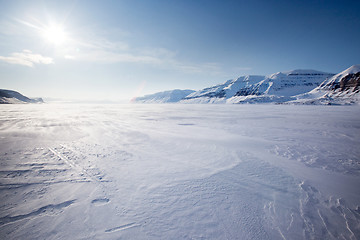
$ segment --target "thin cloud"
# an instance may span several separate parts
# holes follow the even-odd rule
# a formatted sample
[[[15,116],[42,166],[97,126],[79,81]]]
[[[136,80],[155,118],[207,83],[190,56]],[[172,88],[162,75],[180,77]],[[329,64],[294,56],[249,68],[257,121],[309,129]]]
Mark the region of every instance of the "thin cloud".
[[[91,40],[85,41],[73,41],[73,47],[65,56],[65,58],[71,60],[86,61],[104,63],[115,63],[119,62],[126,63],[135,63],[156,65],[156,67],[173,69],[179,71],[190,73],[206,73],[219,74],[221,68],[219,64],[215,63],[202,63],[196,64],[177,60],[177,52],[172,51],[164,48],[154,48],[150,49],[148,48],[144,49],[132,48],[130,45],[123,41],[113,42],[103,37],[101,38],[92,37]],[[74,49],[79,49],[76,51],[72,50]]]
[[[66,47],[64,47],[66,53],[65,56],[66,59],[73,60],[89,62],[108,63],[124,62],[135,63],[150,63],[155,64],[159,63],[160,59],[155,56],[147,55],[148,54],[135,53],[134,51],[126,42],[117,40],[118,41],[111,41],[104,37],[99,37],[92,33],[84,34],[84,35],[89,37],[83,38],[76,38],[76,36],[70,39]]]
[[[35,54],[33,53],[29,50],[23,50],[22,52],[18,52],[12,53],[7,57],[4,56],[0,56],[0,61],[3,61],[12,64],[22,65],[24,66],[33,67],[35,63],[36,64],[52,64],[54,63],[52,58],[43,56],[39,54]]]
[[[216,63],[206,63],[194,64],[184,63],[176,61],[174,61],[171,63],[174,68],[184,72],[191,73],[209,73],[214,75],[221,74],[221,68],[220,64]]]
[[[131,42],[125,38],[131,37],[131,33],[121,31],[118,29],[113,29],[109,30],[99,29],[90,26],[77,31],[69,32],[66,43],[57,47],[57,53],[61,53],[62,57],[70,61],[76,61],[102,63],[124,63],[145,64],[152,65],[158,68],[169,69],[186,73],[221,75],[224,71],[222,65],[218,63],[191,62],[178,59],[178,52],[163,48],[147,48],[131,46]],[[7,34],[21,34],[26,35],[33,34],[32,30],[41,31],[47,26],[42,22],[35,18],[25,20],[15,19],[11,22],[0,22],[0,33]],[[54,59],[30,52],[24,51],[19,53],[13,53],[9,56],[0,56],[0,61],[32,67],[36,64],[52,64]],[[248,71],[252,68],[238,68],[237,71]],[[37,37],[41,36],[37,33]]]
[[[232,69],[235,71],[249,71],[253,69],[250,67],[236,67]]]
[[[178,59],[178,52],[173,51],[165,48],[142,48],[131,46],[130,41],[125,40],[122,32],[113,34],[114,31],[109,32],[104,30],[100,30],[89,28],[78,32],[70,38],[64,52],[64,58],[73,61],[78,61],[102,63],[122,63],[149,64],[155,66],[158,68],[167,69],[189,73],[209,73],[215,75],[221,74],[222,72],[220,63],[193,63],[184,61]]]
[[[146,63],[157,64],[161,63],[161,60],[155,57],[143,55],[136,55],[129,53],[120,53],[105,51],[97,50],[99,51],[89,51],[86,53],[80,54],[76,57],[73,59],[76,59],[86,61],[100,62],[107,63],[125,62],[130,63]]]

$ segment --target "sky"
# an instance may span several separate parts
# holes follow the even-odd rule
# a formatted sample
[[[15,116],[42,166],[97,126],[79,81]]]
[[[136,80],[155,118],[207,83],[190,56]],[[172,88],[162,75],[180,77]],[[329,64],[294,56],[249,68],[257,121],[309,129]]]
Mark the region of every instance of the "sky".
[[[16,90],[30,97],[42,97],[49,99],[127,101],[135,97],[160,91],[175,89],[192,89],[197,90],[220,83],[244,75],[268,75],[276,72],[297,69],[312,69],[326,72],[337,73],[355,64],[360,64],[360,1],[291,0],[214,1],[208,0],[102,0],[75,0],[69,1],[33,0],[0,0],[0,88]]]

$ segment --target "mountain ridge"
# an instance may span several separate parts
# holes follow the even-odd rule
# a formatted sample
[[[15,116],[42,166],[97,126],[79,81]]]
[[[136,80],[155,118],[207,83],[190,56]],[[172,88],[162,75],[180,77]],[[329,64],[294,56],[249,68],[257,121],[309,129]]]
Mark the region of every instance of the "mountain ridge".
[[[358,65],[354,65],[337,74],[321,83],[320,85],[309,92],[298,96],[296,101],[293,102],[297,103],[299,102],[306,104],[333,104],[346,105],[351,104],[360,103],[360,64]]]
[[[230,103],[234,104],[239,103],[283,103],[306,104],[327,104],[336,103],[336,99],[340,97],[344,99],[343,104],[360,102],[358,99],[360,84],[359,80],[360,76],[360,65],[354,65],[338,74],[329,73],[310,69],[297,69],[289,71],[279,72],[274,73],[267,76],[257,75],[248,75],[228,80],[222,83],[193,92],[179,100],[178,103],[217,103],[221,104]],[[148,102],[146,96],[140,98],[142,103]],[[348,89],[357,88],[351,92],[343,90]],[[351,98],[351,101],[345,101],[347,97]],[[322,101],[314,101],[322,97]],[[334,94],[334,88],[339,89]],[[140,102],[137,97],[134,102]],[[162,92],[154,94],[160,96]],[[328,84],[333,85],[331,90]],[[345,81],[345,77],[350,78]],[[159,98],[157,102],[162,102]]]

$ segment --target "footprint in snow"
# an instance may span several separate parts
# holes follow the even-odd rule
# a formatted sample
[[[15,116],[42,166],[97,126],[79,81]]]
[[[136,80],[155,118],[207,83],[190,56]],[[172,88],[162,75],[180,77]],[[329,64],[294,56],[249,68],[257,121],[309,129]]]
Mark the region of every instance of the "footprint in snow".
[[[96,206],[98,206],[106,204],[110,201],[108,198],[98,198],[93,200],[90,202]]]

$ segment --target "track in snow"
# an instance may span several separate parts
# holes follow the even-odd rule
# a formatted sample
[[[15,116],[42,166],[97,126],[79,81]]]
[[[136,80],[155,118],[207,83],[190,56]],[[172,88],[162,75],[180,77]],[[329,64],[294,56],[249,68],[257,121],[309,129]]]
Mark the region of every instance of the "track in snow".
[[[80,107],[76,105],[15,105],[1,107],[0,135],[0,239],[118,239],[337,239],[359,239],[360,233],[359,149],[360,137],[358,119],[360,109],[355,107],[332,108],[313,106],[269,106],[129,105],[88,105]]]

